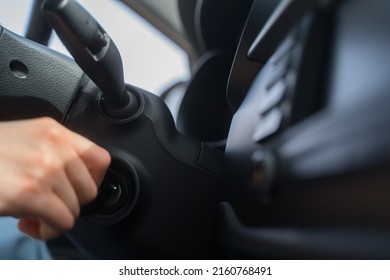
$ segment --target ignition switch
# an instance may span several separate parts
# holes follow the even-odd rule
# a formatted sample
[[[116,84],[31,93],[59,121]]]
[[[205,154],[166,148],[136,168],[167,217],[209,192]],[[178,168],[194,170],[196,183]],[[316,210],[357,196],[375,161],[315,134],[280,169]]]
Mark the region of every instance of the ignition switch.
[[[136,174],[134,169],[129,165],[123,162],[113,159],[110,167],[107,172],[105,177],[99,189],[97,198],[91,203],[83,208],[81,214],[81,218],[86,221],[96,224],[103,225],[109,225],[117,223],[126,218],[134,207],[138,197],[139,188],[138,177]]]
[[[96,210],[101,213],[111,213],[121,208],[126,201],[129,194],[129,185],[124,175],[117,171],[109,169],[99,189],[98,196],[96,200],[98,206]]]

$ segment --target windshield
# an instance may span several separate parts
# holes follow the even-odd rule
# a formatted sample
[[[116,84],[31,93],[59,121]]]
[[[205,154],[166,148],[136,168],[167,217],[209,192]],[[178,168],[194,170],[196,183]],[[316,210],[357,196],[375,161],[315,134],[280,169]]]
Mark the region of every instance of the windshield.
[[[177,82],[189,79],[190,75],[188,58],[185,52],[142,18],[124,4],[119,1],[101,0],[98,5],[95,0],[80,0],[79,2],[98,20],[103,27],[111,36],[121,53],[123,59],[125,80],[128,83],[142,88],[158,95],[173,84]],[[0,21],[4,27],[20,35],[24,35],[29,17],[29,13],[32,5],[33,0],[0,0],[1,6],[8,8],[0,9]],[[61,43],[57,36],[52,36],[49,46],[65,54],[70,55]]]

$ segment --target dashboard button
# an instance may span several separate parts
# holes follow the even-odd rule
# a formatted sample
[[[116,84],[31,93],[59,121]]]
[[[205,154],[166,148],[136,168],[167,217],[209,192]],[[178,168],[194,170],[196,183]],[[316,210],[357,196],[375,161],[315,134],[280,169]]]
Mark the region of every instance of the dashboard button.
[[[292,34],[283,42],[275,53],[272,57],[271,60],[274,65],[277,64],[287,56],[290,54],[293,49],[297,44],[297,38],[296,34]]]
[[[261,102],[260,106],[259,113],[263,115],[277,105],[278,105],[285,95],[287,86],[286,87],[286,83],[283,79],[281,80],[280,80],[272,86],[269,90],[264,93],[262,98],[260,102]]]
[[[255,128],[255,130],[252,137],[253,141],[258,142],[272,135],[278,131],[280,127],[282,122],[282,118],[283,114],[279,108],[275,108],[265,115],[262,116]]]
[[[285,57],[283,60],[276,65],[271,65],[268,69],[267,75],[265,79],[266,83],[265,88],[267,90],[271,89],[278,81],[284,79],[288,71],[290,64],[290,57]]]

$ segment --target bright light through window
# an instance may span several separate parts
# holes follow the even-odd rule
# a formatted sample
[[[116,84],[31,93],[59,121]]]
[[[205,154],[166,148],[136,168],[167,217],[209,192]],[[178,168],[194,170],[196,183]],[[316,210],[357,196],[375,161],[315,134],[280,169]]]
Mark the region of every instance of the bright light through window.
[[[154,93],[159,94],[175,82],[186,80],[189,78],[189,69],[187,57],[184,51],[173,43],[121,2],[108,0],[80,0],[81,4],[100,22],[103,27],[110,35],[115,42],[122,56],[124,66],[125,80],[128,83],[142,88]],[[3,26],[19,34],[24,34],[32,2],[31,0],[0,0],[0,4],[2,8],[0,11],[0,21]],[[53,36],[49,46],[64,53],[67,53],[57,36]]]
[[[33,1],[31,0],[0,0],[0,21],[1,25],[10,30],[20,35],[24,35],[26,27],[26,24],[29,18],[30,11]]]

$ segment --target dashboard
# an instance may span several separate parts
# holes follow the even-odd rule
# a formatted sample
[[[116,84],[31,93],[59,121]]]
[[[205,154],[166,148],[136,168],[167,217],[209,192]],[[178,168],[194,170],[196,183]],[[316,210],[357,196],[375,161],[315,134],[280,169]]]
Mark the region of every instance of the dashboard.
[[[390,257],[389,204],[389,121],[389,88],[388,75],[390,68],[389,59],[390,35],[387,28],[390,19],[382,12],[390,7],[385,1],[282,1],[261,31],[246,37],[255,38],[250,44],[242,37],[231,73],[228,94],[231,106],[236,109],[227,139],[224,180],[220,188],[221,196],[219,207],[219,238],[223,248],[231,256],[266,258],[384,258]],[[236,74],[243,59],[256,67],[248,68],[248,76],[254,76],[253,80],[243,81]],[[241,81],[241,88],[249,88],[244,94],[234,90]],[[260,1],[255,1],[252,13],[256,12],[256,5],[261,5]],[[241,76],[245,75],[246,68],[240,68]]]

